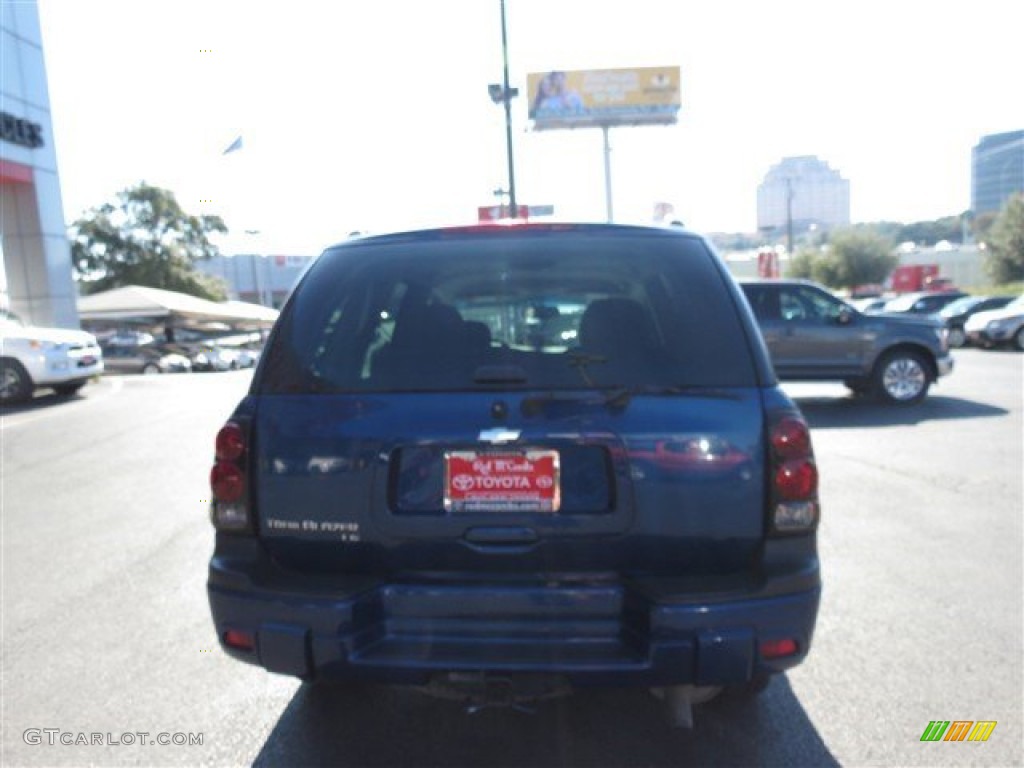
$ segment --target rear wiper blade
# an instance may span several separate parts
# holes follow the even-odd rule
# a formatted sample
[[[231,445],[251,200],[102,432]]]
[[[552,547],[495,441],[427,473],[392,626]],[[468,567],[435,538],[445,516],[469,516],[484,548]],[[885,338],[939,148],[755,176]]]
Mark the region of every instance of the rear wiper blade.
[[[603,400],[604,404],[614,408],[625,408],[635,395],[674,395],[693,391],[695,388],[675,385],[637,385],[635,386],[623,386],[615,388],[606,393]]]
[[[569,353],[569,367],[578,369],[586,385],[590,386],[594,386],[594,382],[590,376],[587,367],[593,364],[602,364],[608,361],[607,356],[591,354],[579,351],[574,351]]]
[[[533,416],[540,412],[545,405],[556,403],[564,403],[588,406],[605,406],[605,400],[600,394],[590,391],[567,390],[565,391],[549,391],[541,394],[531,395],[522,399],[520,407],[523,414],[527,416]]]
[[[694,385],[638,385],[617,387],[608,392],[604,399],[605,404],[618,408],[623,408],[628,405],[633,396],[640,395],[697,395],[702,397],[724,399],[736,399],[736,394],[725,389],[714,387]]]

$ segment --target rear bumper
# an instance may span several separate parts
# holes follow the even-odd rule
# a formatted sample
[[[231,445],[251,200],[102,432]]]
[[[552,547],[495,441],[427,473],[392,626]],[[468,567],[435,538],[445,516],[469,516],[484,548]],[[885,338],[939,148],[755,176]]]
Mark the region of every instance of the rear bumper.
[[[561,583],[480,584],[479,580],[388,583],[365,581],[348,589],[291,590],[256,587],[227,560],[213,558],[208,591],[214,621],[223,649],[234,657],[274,672],[305,678],[347,679],[422,685],[441,672],[541,673],[561,676],[572,685],[729,685],[745,683],[758,673],[783,671],[800,663],[809,650],[820,597],[817,562],[790,582],[803,584],[802,591],[780,594],[769,586],[749,594],[720,596],[672,595],[659,588],[656,593],[624,581],[572,579]],[[764,660],[759,652],[761,642],[794,639],[798,651],[783,658]],[[253,651],[241,651],[223,644],[227,630],[240,630],[256,638]]]

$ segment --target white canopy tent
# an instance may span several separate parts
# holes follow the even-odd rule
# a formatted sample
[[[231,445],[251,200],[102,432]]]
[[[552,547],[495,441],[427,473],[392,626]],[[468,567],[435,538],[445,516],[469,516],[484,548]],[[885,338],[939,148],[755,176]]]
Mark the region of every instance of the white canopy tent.
[[[232,301],[217,303],[186,294],[140,286],[127,286],[82,297],[78,301],[79,316],[84,321],[160,322],[193,327],[215,322],[237,330],[269,328],[276,320],[279,314],[278,310],[251,303]]]

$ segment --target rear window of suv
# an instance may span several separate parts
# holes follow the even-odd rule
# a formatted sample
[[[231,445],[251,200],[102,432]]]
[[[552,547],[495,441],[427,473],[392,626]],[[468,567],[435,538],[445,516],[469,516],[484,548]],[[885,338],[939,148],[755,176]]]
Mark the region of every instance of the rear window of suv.
[[[569,389],[629,386],[700,387],[754,387],[756,375],[734,301],[711,252],[699,238],[553,231],[450,235],[436,238],[397,237],[353,242],[328,250],[317,260],[296,289],[274,335],[256,388],[262,393],[449,391],[489,389]]]

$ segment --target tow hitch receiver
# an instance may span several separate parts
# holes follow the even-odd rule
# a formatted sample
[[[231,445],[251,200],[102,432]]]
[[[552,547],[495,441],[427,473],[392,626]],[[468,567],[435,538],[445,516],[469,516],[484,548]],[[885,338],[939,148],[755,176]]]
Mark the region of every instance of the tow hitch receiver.
[[[467,713],[472,714],[491,708],[507,708],[532,715],[536,711],[529,705],[538,701],[568,695],[572,689],[562,677],[542,674],[527,674],[507,676],[476,672],[451,672],[438,675],[426,686],[420,689],[426,694],[442,698],[458,700],[465,703]]]

